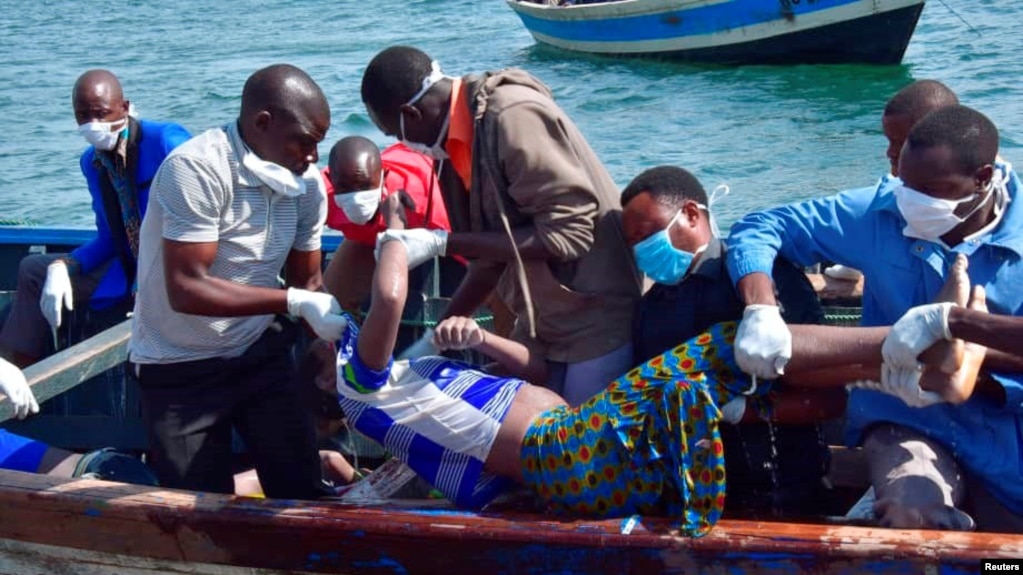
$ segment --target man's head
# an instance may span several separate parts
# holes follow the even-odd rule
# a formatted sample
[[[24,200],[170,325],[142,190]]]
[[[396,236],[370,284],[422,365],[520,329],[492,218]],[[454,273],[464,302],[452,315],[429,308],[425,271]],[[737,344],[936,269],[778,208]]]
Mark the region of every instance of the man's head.
[[[372,59],[364,72],[361,88],[362,99],[372,120],[385,135],[398,138],[417,151],[427,152],[427,148],[440,146],[446,134],[451,94],[451,81],[445,77],[427,54],[415,48],[404,46],[395,46],[383,50]]]
[[[349,136],[338,141],[330,151],[328,162],[331,183],[334,189],[334,201],[344,212],[351,222],[357,224],[364,224],[376,215],[383,193],[383,174],[380,150],[371,140],[360,136]]]
[[[671,166],[660,166],[645,171],[630,182],[621,195],[625,240],[634,251],[640,269],[653,280],[662,283],[677,283],[688,268],[693,255],[709,243],[712,235],[707,207],[707,195],[699,181],[686,170]],[[679,256],[678,251],[687,254]]]
[[[882,128],[889,143],[886,154],[890,162],[892,175],[899,175],[898,170],[899,156],[906,138],[913,126],[928,114],[941,108],[959,104],[958,99],[954,92],[942,83],[932,80],[918,80],[905,87],[889,100],[885,107],[882,119]]]
[[[249,77],[243,88],[241,110],[238,121],[243,140],[262,159],[279,165],[298,175],[304,173],[310,165],[318,160],[317,145],[325,136],[330,124],[330,113],[327,101],[319,86],[303,71],[294,66],[286,64],[275,64],[257,71]]]
[[[73,88],[72,99],[73,110],[80,132],[88,142],[103,150],[111,150],[117,142],[118,135],[127,125],[128,112],[130,105],[128,100],[124,99],[121,85],[117,77],[107,70],[95,69],[83,73],[76,81]]]
[[[896,190],[897,205],[910,226],[923,239],[941,239],[951,246],[958,244],[963,238],[981,229],[994,218],[994,207],[1004,200],[995,196],[994,164],[998,151],[998,131],[992,122],[982,114],[968,107],[956,105],[937,110],[918,122],[909,133],[900,155],[899,170],[904,186]]]

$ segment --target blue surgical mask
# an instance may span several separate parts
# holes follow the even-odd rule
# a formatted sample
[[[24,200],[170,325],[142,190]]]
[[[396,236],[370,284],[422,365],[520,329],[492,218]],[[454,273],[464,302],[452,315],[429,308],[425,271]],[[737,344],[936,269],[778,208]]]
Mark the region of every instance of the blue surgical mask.
[[[669,230],[683,214],[680,209],[666,227],[662,230],[651,235],[635,245],[633,249],[637,265],[642,272],[656,282],[661,284],[670,285],[678,284],[682,280],[692,263],[696,255],[705,249],[706,245],[702,246],[693,253],[687,252],[674,247],[669,236]]]

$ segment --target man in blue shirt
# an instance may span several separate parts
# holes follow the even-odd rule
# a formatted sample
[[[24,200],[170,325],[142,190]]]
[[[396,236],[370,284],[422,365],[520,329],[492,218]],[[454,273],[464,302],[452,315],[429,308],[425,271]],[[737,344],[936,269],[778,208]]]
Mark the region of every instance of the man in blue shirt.
[[[642,271],[655,282],[641,300],[634,318],[633,341],[634,365],[641,364],[720,323],[740,319],[744,310],[724,265],[725,243],[713,235],[707,195],[699,181],[683,168],[662,165],[641,173],[627,185],[621,196],[625,237]],[[746,398],[723,411],[734,420],[721,426],[728,483],[728,508],[789,513],[818,513],[826,495],[821,479],[828,468],[829,451],[819,427],[813,423],[827,415],[837,418],[844,409],[844,395],[838,387],[814,394],[813,408],[805,410],[807,419],[796,425],[764,422],[759,411],[774,421],[786,408],[755,401],[746,406]],[[772,265],[785,320],[789,323],[820,324],[825,316],[815,291],[802,270],[779,256]]]
[[[96,218],[97,236],[68,254],[31,255],[23,259],[19,268],[17,289],[11,312],[0,333],[0,352],[22,367],[40,360],[46,353],[50,335],[63,324],[63,310],[73,311],[75,302],[86,302],[94,309],[107,309],[131,296],[135,277],[140,226],[146,210],[150,183],[164,158],[176,147],[191,136],[178,124],[137,120],[129,114],[130,104],[124,97],[120,83],[115,75],[105,70],[89,70],[79,77],[73,89],[72,102],[79,132],[90,145],[81,156],[80,165],[87,182]]]
[[[934,301],[958,253],[968,257],[970,280],[986,288],[988,308],[996,314],[1023,315],[1023,208],[1018,197],[1021,182],[1008,164],[997,161],[998,130],[982,114],[961,106],[947,106],[929,113],[912,128],[897,162],[899,177],[884,177],[876,187],[846,191],[838,195],[751,214],[734,225],[729,242],[728,267],[747,306],[744,323],[752,320],[752,327],[737,334],[737,349],[742,345],[757,352],[744,368],[765,371],[765,363],[784,368],[784,354],[769,351],[786,347],[763,343],[772,338],[783,341],[789,332],[772,321],[758,323],[758,313],[775,301],[770,288],[770,264],[778,253],[804,266],[826,259],[864,271],[863,324],[868,327],[895,323],[910,307]],[[871,390],[853,390],[848,407],[848,442],[865,446],[878,501],[875,507],[883,524],[899,527],[965,528],[970,522],[951,520],[954,508],[972,507],[979,528],[1000,528],[996,513],[978,510],[964,495],[992,496],[1006,516],[1023,514],[1023,437],[1023,363],[1018,356],[989,351],[974,395],[960,405],[936,403],[917,389],[898,388],[882,381],[889,394]]]

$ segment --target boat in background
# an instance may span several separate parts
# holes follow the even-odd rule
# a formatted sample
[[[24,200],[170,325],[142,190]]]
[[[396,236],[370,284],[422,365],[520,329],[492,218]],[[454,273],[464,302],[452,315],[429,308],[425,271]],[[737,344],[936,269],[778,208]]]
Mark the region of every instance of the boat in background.
[[[643,56],[699,62],[738,64],[854,63],[897,64],[901,62],[926,0],[506,0],[538,42],[573,51],[604,55]]]

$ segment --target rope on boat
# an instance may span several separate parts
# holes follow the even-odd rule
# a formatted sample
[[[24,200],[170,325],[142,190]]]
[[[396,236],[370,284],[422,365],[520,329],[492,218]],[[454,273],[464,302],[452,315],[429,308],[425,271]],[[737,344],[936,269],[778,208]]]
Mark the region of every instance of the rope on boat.
[[[968,27],[971,31],[975,33],[979,36],[982,34],[968,22],[958,13],[944,0],[939,0],[939,2]]]
[[[38,223],[31,220],[17,219],[4,218],[0,218],[0,226],[38,226]]]

